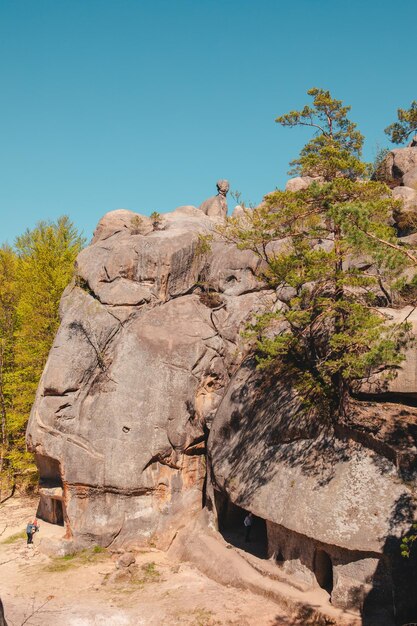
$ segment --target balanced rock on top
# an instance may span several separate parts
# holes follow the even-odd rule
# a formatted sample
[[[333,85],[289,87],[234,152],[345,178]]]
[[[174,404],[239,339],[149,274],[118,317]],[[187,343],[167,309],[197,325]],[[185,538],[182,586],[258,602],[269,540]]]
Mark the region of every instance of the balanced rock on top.
[[[210,217],[221,217],[225,218],[227,214],[228,208],[226,197],[229,190],[229,182],[223,179],[216,182],[218,192],[217,195],[213,196],[206,200],[200,205],[199,209],[203,211],[207,215]]]

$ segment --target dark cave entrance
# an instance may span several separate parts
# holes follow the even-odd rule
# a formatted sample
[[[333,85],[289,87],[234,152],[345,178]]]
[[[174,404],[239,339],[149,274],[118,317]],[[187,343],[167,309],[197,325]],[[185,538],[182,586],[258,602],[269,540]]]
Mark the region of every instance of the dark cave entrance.
[[[329,555],[324,550],[318,549],[315,554],[314,559],[314,573],[316,577],[318,583],[320,587],[324,589],[331,595],[333,588],[333,568],[331,559]]]
[[[40,495],[40,501],[38,507],[36,516],[40,519],[49,523],[61,526],[64,526],[64,506],[62,500],[56,498],[48,497],[41,492]]]
[[[219,531],[223,537],[228,543],[253,555],[259,558],[267,559],[267,532],[265,520],[254,515],[248,541],[246,541],[246,529],[244,525],[244,521],[249,511],[242,508],[232,502],[225,494],[215,491],[215,501],[218,518]]]
[[[36,515],[40,519],[49,523],[64,526],[66,515],[64,500],[60,463],[53,458],[37,454],[36,457],[36,463],[40,474],[39,489],[40,499]]]

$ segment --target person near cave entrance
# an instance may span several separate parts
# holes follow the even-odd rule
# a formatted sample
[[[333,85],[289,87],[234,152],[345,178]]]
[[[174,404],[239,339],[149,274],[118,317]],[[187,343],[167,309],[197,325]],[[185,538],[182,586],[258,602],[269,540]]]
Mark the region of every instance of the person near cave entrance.
[[[33,537],[36,532],[39,531],[39,527],[36,517],[33,522],[33,523],[29,522],[27,525],[26,529],[27,539],[27,545],[29,545],[33,544]]]
[[[253,521],[253,515],[250,511],[247,516],[246,516],[244,520],[245,532],[245,542],[250,542],[250,537]]]

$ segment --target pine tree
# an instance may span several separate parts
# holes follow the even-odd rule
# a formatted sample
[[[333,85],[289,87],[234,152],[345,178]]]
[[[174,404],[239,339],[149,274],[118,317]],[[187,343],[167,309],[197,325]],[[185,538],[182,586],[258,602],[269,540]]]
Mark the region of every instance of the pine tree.
[[[360,161],[361,152],[363,143],[363,135],[357,130],[356,125],[346,117],[351,108],[343,105],[342,101],[331,98],[331,92],[316,88],[312,88],[306,93],[313,98],[313,106],[307,105],[300,111],[294,111],[279,117],[275,121],[283,126],[292,127],[305,126],[315,129],[315,135],[302,149],[299,158],[291,162],[292,169],[290,173],[303,175],[320,176],[329,181],[336,176],[344,176],[350,178],[361,176],[367,172],[368,166]]]
[[[363,378],[377,372],[392,375],[403,359],[402,351],[409,338],[409,324],[393,326],[381,307],[392,305],[395,294],[394,287],[405,267],[417,265],[417,257],[410,248],[399,246],[395,231],[390,225],[392,214],[399,207],[384,184],[363,179],[368,167],[359,160],[363,139],[347,116],[349,109],[322,90],[315,89],[307,92],[315,97],[314,108],[307,107],[276,119],[284,126],[308,125],[317,130],[316,136],[308,143],[295,163],[301,173],[322,177],[301,192],[277,191],[267,195],[259,208],[246,212],[243,219],[231,218],[221,234],[242,249],[250,249],[263,261],[261,277],[272,288],[281,290],[285,288],[291,295],[281,308],[260,316],[248,332],[255,339],[259,365],[273,366],[282,374],[289,375],[296,386],[306,408],[321,406],[323,415],[335,420],[343,418],[351,396]]]
[[[410,136],[412,134],[417,132],[417,101],[413,101],[408,109],[403,109],[399,108],[397,111],[398,121],[397,121],[390,125],[385,129],[385,133],[389,136],[391,141],[396,144],[400,144],[406,141]]]

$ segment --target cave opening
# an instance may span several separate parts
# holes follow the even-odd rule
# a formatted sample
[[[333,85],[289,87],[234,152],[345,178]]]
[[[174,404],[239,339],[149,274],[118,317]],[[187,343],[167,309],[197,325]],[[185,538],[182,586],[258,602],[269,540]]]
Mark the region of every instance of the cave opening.
[[[215,501],[218,519],[218,524],[219,532],[228,543],[257,557],[263,559],[267,559],[267,530],[265,520],[254,515],[252,519],[252,526],[249,533],[249,539],[247,536],[247,530],[244,524],[244,521],[249,511],[240,507],[231,501],[226,494],[215,491]]]
[[[39,485],[39,492],[40,498],[36,516],[43,521],[64,527],[66,515],[60,462],[55,459],[42,455],[36,454],[36,463],[40,474]]]
[[[315,554],[314,559],[314,573],[316,577],[318,583],[320,587],[324,589],[331,595],[333,588],[333,570],[332,561],[329,555],[324,550],[318,549]]]
[[[59,499],[46,496],[41,493],[40,495],[40,499],[36,515],[38,518],[49,523],[64,527],[65,524],[64,521],[64,506],[63,501]]]

